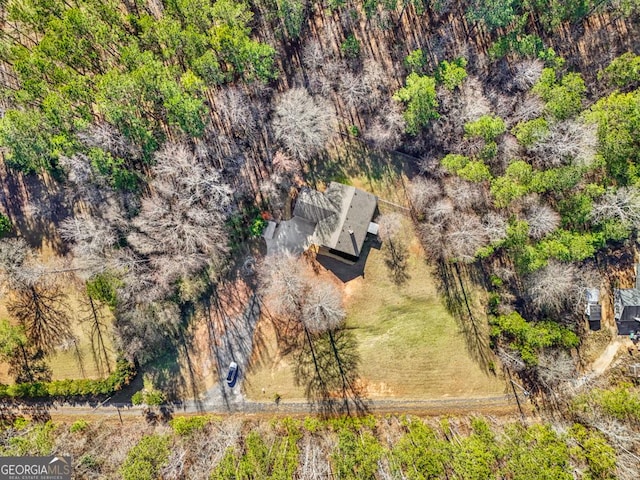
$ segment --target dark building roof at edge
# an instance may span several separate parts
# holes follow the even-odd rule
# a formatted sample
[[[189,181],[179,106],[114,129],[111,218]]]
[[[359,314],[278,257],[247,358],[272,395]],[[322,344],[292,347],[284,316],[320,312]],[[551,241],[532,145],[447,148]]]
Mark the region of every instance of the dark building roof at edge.
[[[602,309],[601,305],[597,304],[592,304],[591,306],[590,304],[589,315],[589,320],[592,321],[600,321],[601,319],[601,315]]]
[[[634,289],[614,289],[614,314],[619,335],[627,335],[632,332],[640,331],[640,322],[634,319],[640,318],[640,289],[632,288]]]

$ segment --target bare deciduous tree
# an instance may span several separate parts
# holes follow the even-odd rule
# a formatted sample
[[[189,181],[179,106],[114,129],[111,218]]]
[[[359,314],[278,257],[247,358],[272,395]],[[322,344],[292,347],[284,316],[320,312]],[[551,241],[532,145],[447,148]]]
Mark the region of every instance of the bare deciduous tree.
[[[561,219],[559,214],[546,204],[540,202],[537,198],[534,197],[525,202],[524,217],[529,226],[529,235],[535,239],[541,239],[555,230],[559,227]]]
[[[228,124],[231,130],[236,137],[243,138],[248,138],[255,134],[257,125],[254,113],[252,109],[250,100],[245,93],[236,87],[222,88],[215,97],[216,107],[216,111],[224,122]]]
[[[348,65],[338,57],[333,56],[326,59],[324,65],[323,63],[322,71],[326,82],[334,89],[338,86],[341,78],[345,71],[348,71],[349,69]]]
[[[538,310],[554,312],[560,312],[566,305],[574,300],[577,292],[578,270],[573,264],[566,264],[555,261],[550,261],[548,265],[530,275],[526,282],[527,290],[529,296],[532,304]]]
[[[301,441],[299,465],[296,478],[312,480],[323,480],[332,476],[332,470],[329,452],[334,451],[335,447],[335,440],[329,438],[325,435],[322,436],[306,434]]]
[[[500,228],[499,224],[490,228],[474,213],[461,212],[454,209],[451,200],[444,198],[434,203],[432,207],[425,213],[425,222],[422,226],[421,233],[423,240],[431,255],[440,260],[452,260],[466,262],[474,262],[477,251],[490,242],[490,234],[500,235],[500,232],[494,232],[492,228]]]
[[[476,120],[483,115],[491,113],[491,105],[484,93],[483,83],[475,77],[468,77],[461,86],[458,98],[459,104],[459,112],[460,116],[458,120],[463,124],[467,122]]]
[[[479,217],[474,214],[462,213],[455,216],[450,223],[446,233],[443,238],[445,244],[443,250],[448,259],[453,259],[464,262],[474,262],[477,251],[482,247],[487,245],[489,240],[485,229]]]
[[[636,227],[640,225],[640,189],[631,186],[629,187],[621,187],[616,190],[610,189],[596,202],[590,214],[591,219],[597,223],[609,220],[615,220],[620,222],[627,227]]]
[[[357,109],[367,104],[370,98],[371,91],[368,84],[364,80],[363,76],[346,70],[341,77],[339,88],[339,93],[341,98],[349,108]]]
[[[522,147],[514,136],[508,134],[502,136],[498,143],[498,155],[486,163],[496,167],[501,171],[503,171],[511,160],[521,157],[522,151]]]
[[[78,138],[86,145],[90,147],[100,148],[118,157],[129,157],[138,158],[142,153],[140,147],[127,140],[118,130],[115,126],[105,122],[91,124],[84,130],[78,132]]]
[[[335,84],[321,71],[311,72],[309,75],[309,90],[313,95],[317,95],[323,97],[330,97],[334,91]]]
[[[119,305],[117,315],[117,342],[119,350],[125,353],[126,357],[131,360],[137,359],[142,365],[157,356],[159,352],[164,351],[168,343],[175,334],[180,320],[180,313],[177,306],[173,303],[165,302],[157,302],[152,304],[124,305]]]
[[[300,172],[299,162],[297,162],[284,152],[281,150],[279,150],[274,154],[272,162],[273,166],[275,172],[292,176]]]
[[[418,232],[428,254],[432,258],[436,260],[443,260],[446,258],[446,254],[444,250],[445,241],[444,240],[445,224],[424,223],[420,225]]]
[[[366,140],[378,148],[386,150],[395,150],[400,144],[405,128],[405,122],[400,109],[396,102],[385,105],[382,109],[380,114],[376,116],[370,127],[366,128],[363,135]]]
[[[276,138],[281,142],[290,154],[303,161],[307,161],[323,149],[333,133],[336,120],[335,114],[331,105],[327,100],[311,97],[304,88],[294,88],[281,95],[275,107],[273,123]]]
[[[428,207],[425,213],[425,221],[433,225],[440,225],[444,222],[448,221],[452,218],[454,211],[454,207],[453,203],[450,199],[445,197],[435,201],[430,207]]]
[[[409,196],[413,207],[417,212],[425,212],[433,203],[442,196],[442,189],[438,181],[433,179],[429,179],[422,177],[415,177],[412,181],[408,189]]]
[[[402,226],[402,216],[399,214],[394,212],[384,214],[377,218],[377,222],[379,226],[379,230],[378,235],[383,242],[392,242],[398,234]]]
[[[127,236],[130,243],[139,253],[148,257],[160,283],[169,285],[180,276],[193,274],[207,265],[214,265],[226,251],[226,237],[224,222],[228,211],[232,190],[223,181],[219,172],[208,165],[198,161],[190,150],[184,145],[167,144],[156,155],[157,164],[154,168],[154,177],[150,183],[150,193],[142,199],[140,214],[131,223],[137,228]]]
[[[264,295],[271,299],[271,309],[276,315],[287,316],[300,314],[304,306],[306,294],[310,286],[306,278],[305,272],[307,268],[301,260],[289,254],[271,255],[266,257],[260,271],[260,276]]]
[[[448,197],[452,199],[457,209],[462,210],[472,210],[478,212],[486,210],[488,201],[485,189],[481,184],[477,183],[469,182],[458,177],[452,177],[445,182],[445,191]]]
[[[508,369],[514,372],[519,372],[525,370],[527,367],[526,363],[523,361],[519,352],[514,350],[506,350],[502,347],[498,347],[497,352],[497,356],[501,359],[501,364]]]
[[[567,351],[551,351],[543,350],[538,356],[538,361],[537,372],[538,378],[548,390],[559,389],[562,384],[575,378],[576,368],[576,362]]]
[[[389,74],[379,62],[374,59],[365,59],[363,69],[363,81],[367,86],[369,93],[367,101],[370,108],[374,108],[378,106],[382,100],[388,96],[387,86],[389,83]]]
[[[221,422],[216,422],[208,428],[194,434],[191,439],[189,451],[190,461],[187,466],[186,478],[199,479],[209,478],[212,466],[217,464],[221,461],[228,449],[238,445],[241,439],[243,423],[237,418],[229,418]]]
[[[106,259],[117,242],[117,233],[114,227],[106,220],[86,214],[82,214],[64,220],[59,227],[60,234],[63,239],[73,244],[72,249],[74,259],[79,266],[90,274],[104,270],[107,266]]]
[[[94,173],[92,170],[89,158],[83,154],[80,153],[72,155],[71,157],[64,156],[60,156],[59,160],[59,164],[63,169],[67,175],[68,180],[72,183],[79,186],[84,183],[88,183],[94,181]]]
[[[319,41],[315,39],[310,39],[307,43],[303,48],[302,59],[304,66],[310,70],[315,71],[321,68],[325,61],[325,57],[323,53],[322,48]]]
[[[516,65],[514,77],[513,81],[515,86],[520,90],[529,90],[537,82],[541,75],[544,65],[542,61],[537,59],[533,60],[525,60]]]
[[[452,147],[452,153],[456,153],[467,156],[472,157],[477,157],[481,152],[487,143],[482,139],[478,137],[463,137],[460,141],[455,143]]]
[[[534,94],[527,94],[515,105],[515,110],[511,116],[510,114],[510,120],[514,123],[531,120],[540,117],[544,112],[545,104],[539,96]]]
[[[335,285],[327,282],[321,282],[311,289],[307,297],[303,310],[303,321],[307,329],[314,334],[318,334],[339,328],[343,323],[346,316],[346,313],[342,305],[342,301],[340,293]]]
[[[490,212],[482,217],[482,223],[484,227],[486,235],[491,243],[499,242],[505,238],[506,238],[506,229],[507,223],[503,216],[496,212]]]
[[[568,120],[550,125],[548,135],[541,141],[535,143],[528,149],[535,157],[536,164],[541,168],[550,168],[569,164],[582,166],[592,164],[595,156],[597,145],[597,126],[577,120]]]
[[[0,240],[0,269],[5,281],[8,283],[9,288],[13,288],[17,285],[28,283],[28,279],[32,276],[30,273],[26,279],[25,274],[26,266],[32,258],[31,251],[26,242],[21,238],[12,238]]]
[[[640,469],[640,457],[628,451],[617,452],[616,457],[617,457],[616,466],[616,478],[620,480],[635,480]]]
[[[507,120],[513,113],[518,103],[518,98],[506,93],[503,88],[491,88],[486,94],[492,106],[492,111],[494,115]]]
[[[419,160],[418,165],[422,174],[426,175],[431,178],[436,179],[440,179],[446,177],[448,174],[446,170],[442,167],[441,162],[441,155],[434,152],[430,152],[425,155]]]

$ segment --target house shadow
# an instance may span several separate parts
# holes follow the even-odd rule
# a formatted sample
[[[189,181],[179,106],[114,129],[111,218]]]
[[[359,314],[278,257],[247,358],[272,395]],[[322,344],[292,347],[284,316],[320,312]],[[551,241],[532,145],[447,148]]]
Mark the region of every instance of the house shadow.
[[[372,248],[379,250],[381,249],[382,243],[377,236],[368,234],[365,240],[359,257],[356,263],[352,265],[328,256],[318,254],[315,259],[321,266],[330,271],[339,279],[344,283],[346,283],[359,277],[364,277],[366,263],[369,253]]]

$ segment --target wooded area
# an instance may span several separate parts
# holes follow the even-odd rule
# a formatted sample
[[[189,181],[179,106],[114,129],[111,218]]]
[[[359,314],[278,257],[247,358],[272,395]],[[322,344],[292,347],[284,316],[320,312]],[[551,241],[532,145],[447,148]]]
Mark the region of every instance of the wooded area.
[[[17,419],[4,433],[4,437],[16,435],[0,445],[2,454],[48,454],[61,448],[74,455],[77,474],[83,478],[118,476],[126,480],[164,478],[223,479],[284,478],[323,479],[333,477],[344,479],[397,478],[421,479],[425,478],[484,479],[499,475],[516,479],[549,478],[570,480],[576,471],[584,478],[611,478],[615,464],[612,448],[601,433],[587,430],[579,424],[563,426],[559,432],[554,426],[534,424],[530,426],[479,417],[462,420],[445,418],[423,419],[416,417],[364,417],[320,421],[314,418],[298,419],[285,418],[275,421],[243,421],[237,418],[223,419],[205,416],[176,417],[167,425],[150,426],[140,422],[127,422],[124,426],[102,421],[49,422],[35,425],[23,419]]]
[[[640,213],[640,96],[639,3],[635,0],[350,1],[258,0],[7,0],[0,5],[0,143],[3,159],[0,217],[0,265],[7,319],[0,320],[0,357],[16,385],[0,388],[3,397],[42,397],[71,394],[52,379],[50,358],[63,347],[81,361],[77,324],[87,333],[97,383],[72,386],[85,399],[129,383],[111,379],[129,362],[143,369],[183,349],[195,318],[206,318],[209,339],[252,348],[255,316],[272,321],[281,350],[299,352],[296,378],[303,378],[306,395],[328,414],[366,412],[359,376],[357,346],[348,328],[341,289],[314,276],[314,259],[265,255],[261,237],[267,219],[289,219],[296,190],[306,185],[321,189],[333,180],[347,182],[356,175],[385,176],[365,166],[372,155],[399,157],[411,219],[430,260],[424,271],[437,271],[443,299],[466,331],[487,326],[494,356],[483,367],[513,374],[544,408],[559,408],[564,416],[584,390],[564,391],[586,368],[581,349],[589,336],[584,315],[587,288],[602,290],[605,312],[613,309],[613,289],[623,287],[635,261]],[[610,442],[619,454],[638,459],[638,441],[618,445],[613,430],[593,427],[595,414],[568,433],[571,445]],[[398,217],[386,212],[380,219],[380,235],[399,285],[404,281]],[[247,289],[235,297],[252,305],[244,326],[231,325],[224,293],[240,280]],[[637,406],[637,388],[625,398],[618,377],[591,395],[605,406],[614,398]],[[610,478],[614,470],[581,458],[586,478]],[[238,451],[225,456],[217,468],[243,469]],[[460,442],[495,442],[483,426]],[[494,474],[511,461],[497,453],[485,465]],[[367,476],[383,478],[380,449]],[[454,458],[437,470],[462,478]],[[276,442],[279,449],[308,437],[299,433]],[[263,437],[246,438],[247,448],[264,448]],[[355,165],[339,164],[346,151],[359,158]],[[411,475],[397,458],[389,469]],[[507,435],[486,451],[499,452]],[[352,444],[351,433],[339,433],[340,441]],[[333,462],[332,470],[358,471]],[[604,328],[616,329],[613,318],[605,319]],[[229,360],[218,355],[218,371]],[[378,441],[362,433],[358,442]],[[570,454],[559,463],[566,473]],[[619,461],[617,475],[628,478]],[[628,428],[637,433],[637,417]]]

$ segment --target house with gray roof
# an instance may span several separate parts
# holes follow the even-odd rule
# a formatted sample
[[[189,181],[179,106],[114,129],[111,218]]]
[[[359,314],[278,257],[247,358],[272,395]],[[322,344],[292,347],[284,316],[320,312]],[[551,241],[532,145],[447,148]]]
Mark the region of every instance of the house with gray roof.
[[[634,288],[628,289],[614,289],[614,316],[618,330],[619,335],[628,335],[640,331],[640,284],[638,276],[639,270],[636,265],[636,284]]]
[[[349,185],[331,182],[324,192],[304,187],[299,193],[294,206],[291,219],[276,223],[270,221],[263,235],[266,241],[268,254],[285,253],[297,255],[314,245],[318,254],[327,256],[351,265],[355,264],[360,257],[367,234],[378,235],[378,225],[372,222],[377,213],[377,196]]]
[[[377,197],[372,194],[348,185],[332,182],[323,193],[306,187],[301,191],[297,199],[293,212],[293,218],[301,219],[314,225],[314,230],[309,242],[316,246],[319,254],[335,258],[346,263],[353,264],[357,262],[362,250],[367,234],[377,234],[377,224],[372,222],[377,210]]]

